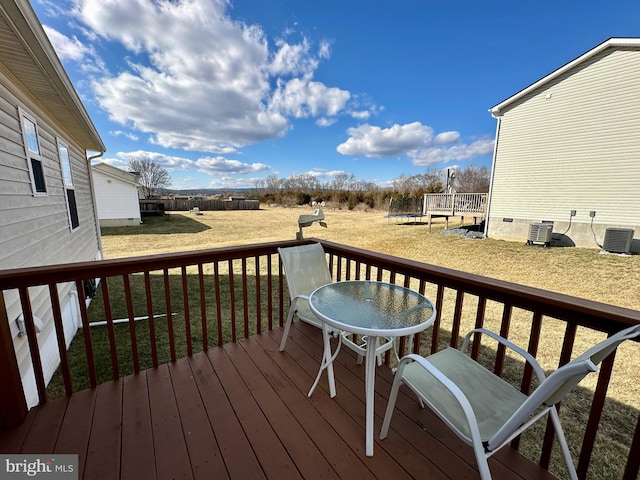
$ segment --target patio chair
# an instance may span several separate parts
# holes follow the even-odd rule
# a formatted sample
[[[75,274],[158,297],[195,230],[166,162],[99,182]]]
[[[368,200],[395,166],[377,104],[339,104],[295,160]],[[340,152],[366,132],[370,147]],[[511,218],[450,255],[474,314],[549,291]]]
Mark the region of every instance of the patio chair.
[[[412,354],[404,357],[397,368],[381,432],[380,438],[384,439],[387,435],[400,384],[404,383],[415,392],[422,406],[427,405],[459,437],[473,448],[481,479],[491,479],[487,459],[543,416],[549,414],[571,479],[578,479],[555,406],[589,373],[597,371],[597,365],[617,348],[622,341],[637,337],[640,333],[640,325],[635,325],[619,332],[599,343],[546,377],[538,362],[527,352],[497,334],[484,329],[475,329],[467,334],[460,350],[447,348],[427,357]],[[521,392],[465,354],[468,349],[471,337],[475,333],[487,335],[522,356],[532,367],[539,381],[538,387],[528,396]]]
[[[284,351],[294,315],[301,320],[322,329],[322,321],[314,315],[309,306],[309,296],[314,290],[333,281],[326,262],[326,255],[320,243],[311,244],[282,248],[277,248],[283,265],[291,302],[279,350]],[[341,343],[358,353],[358,363],[361,363],[362,359],[366,352],[366,337],[361,336],[356,339],[352,333],[343,331],[339,332],[330,332],[334,335],[339,334]],[[379,338],[380,345],[376,349],[379,366],[382,362],[381,354],[394,347],[394,338]]]

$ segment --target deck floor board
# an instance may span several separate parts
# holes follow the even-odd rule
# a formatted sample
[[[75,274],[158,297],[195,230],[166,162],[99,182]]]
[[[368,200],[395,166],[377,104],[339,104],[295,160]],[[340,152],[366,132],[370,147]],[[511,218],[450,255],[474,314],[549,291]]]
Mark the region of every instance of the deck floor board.
[[[334,478],[339,479],[431,478],[436,479],[479,478],[472,452],[426,409],[422,409],[408,390],[401,388],[389,435],[383,442],[376,438],[374,457],[365,456],[363,367],[356,364],[355,354],[347,349],[335,361],[337,396],[331,400],[325,374],[311,398],[306,395],[317,373],[322,349],[320,330],[295,322],[284,353],[277,350],[283,330],[273,330],[169,364],[52,401],[31,411],[22,426],[0,432],[0,450],[4,453],[79,453],[80,478],[161,479],[165,478],[296,479]],[[489,461],[496,478],[551,480],[553,476],[514,451],[508,451]],[[393,377],[391,371],[385,366],[376,369],[375,430],[379,433]]]

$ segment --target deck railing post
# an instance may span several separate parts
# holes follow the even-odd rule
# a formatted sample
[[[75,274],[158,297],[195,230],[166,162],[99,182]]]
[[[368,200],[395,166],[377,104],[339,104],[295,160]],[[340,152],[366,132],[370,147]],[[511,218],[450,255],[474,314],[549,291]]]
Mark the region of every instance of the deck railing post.
[[[0,395],[0,429],[6,429],[21,424],[26,417],[28,411],[25,398],[17,361],[13,344],[9,321],[4,299],[4,295],[0,291],[0,385],[2,385],[2,395]]]

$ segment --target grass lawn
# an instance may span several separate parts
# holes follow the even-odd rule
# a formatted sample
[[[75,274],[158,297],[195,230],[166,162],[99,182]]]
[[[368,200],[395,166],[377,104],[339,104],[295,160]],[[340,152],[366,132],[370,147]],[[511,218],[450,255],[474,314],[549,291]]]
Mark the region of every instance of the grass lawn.
[[[425,224],[400,225],[383,217],[386,213],[377,211],[324,210],[328,228],[322,228],[316,223],[304,230],[305,237],[319,238],[437,265],[635,309],[640,309],[640,255],[622,257],[613,255],[600,255],[597,249],[567,248],[543,248],[526,246],[524,237],[521,243],[486,239],[466,239],[459,236],[438,234],[444,225],[436,223],[430,235]],[[150,217],[139,227],[105,228],[102,232],[102,242],[106,258],[113,258],[202,249],[296,238],[298,215],[310,213],[308,208],[264,208],[256,211],[208,211],[199,216],[186,213],[171,213],[166,217]],[[458,226],[453,219],[449,227]]]
[[[640,310],[640,255],[625,257],[599,254],[597,249],[559,248],[545,248],[526,246],[525,238],[520,242],[510,242],[487,239],[466,239],[459,236],[441,234],[443,223],[434,225],[433,232],[429,234],[426,224],[399,224],[384,218],[385,211],[349,211],[325,209],[327,229],[316,224],[304,229],[305,238],[315,237],[379,252],[598,301]],[[206,211],[200,216],[187,213],[171,213],[165,217],[150,217],[139,227],[106,228],[101,232],[105,258],[114,258],[203,249],[296,238],[298,215],[310,213],[310,208],[263,208],[257,211]],[[622,466],[640,407],[640,390],[635,379],[640,351],[638,344],[629,343],[620,347],[607,407],[604,412],[609,430],[601,431],[590,470],[591,478],[620,478],[621,472],[615,465]],[[563,408],[563,423],[569,424],[566,433],[570,445],[580,445],[588,406],[596,377],[590,378],[583,383],[580,395],[573,395]],[[550,323],[542,331],[547,341],[541,345],[539,356],[545,368],[554,369],[563,325]],[[584,331],[575,344],[576,353],[602,339]],[[541,441],[533,436],[523,440],[523,447],[534,460]],[[519,312],[514,312],[513,341],[526,347],[527,331],[521,339],[516,329]],[[90,314],[95,320],[103,316],[100,297],[92,303]],[[108,378],[111,366],[108,355],[100,362],[104,376]],[[500,320],[500,311],[492,311],[489,306],[487,317]],[[125,364],[127,347],[124,343],[118,348]],[[463,329],[470,328],[474,312],[471,304],[469,318]],[[126,317],[126,311],[121,314],[114,312],[114,318]],[[561,468],[553,472],[561,476],[565,472]],[[456,220],[451,220],[450,227],[457,226]],[[198,298],[189,300],[192,305],[198,302]],[[112,289],[116,292],[122,288],[115,285]]]

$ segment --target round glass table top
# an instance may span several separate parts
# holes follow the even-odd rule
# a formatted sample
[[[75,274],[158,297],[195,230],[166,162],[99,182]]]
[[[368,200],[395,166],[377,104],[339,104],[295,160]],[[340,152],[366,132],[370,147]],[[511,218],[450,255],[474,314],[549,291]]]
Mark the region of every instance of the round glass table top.
[[[435,316],[435,310],[432,304],[425,296],[404,287],[383,282],[369,281],[344,281],[330,284],[318,288],[311,294],[309,302],[312,311],[327,323],[341,329],[355,333],[373,335],[384,335],[393,332],[394,335],[407,335],[423,330]]]

